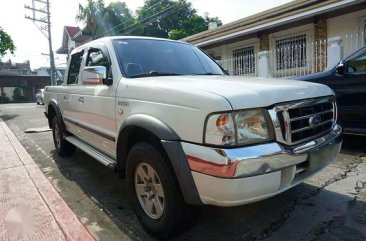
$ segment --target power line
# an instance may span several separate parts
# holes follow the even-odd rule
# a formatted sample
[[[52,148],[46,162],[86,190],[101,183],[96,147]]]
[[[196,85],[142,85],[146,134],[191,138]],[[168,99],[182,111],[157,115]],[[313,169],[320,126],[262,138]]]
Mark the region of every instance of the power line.
[[[171,6],[166,9],[165,9],[142,20],[138,23],[133,24],[123,29],[124,30],[126,30],[123,32],[127,32],[127,31],[127,29],[136,25],[135,27],[129,30],[128,31],[129,32],[140,28],[151,22],[156,20],[163,16],[164,17],[162,13],[166,14],[166,12],[167,12],[180,4],[179,3],[178,1],[176,4]],[[175,11],[173,11],[169,14],[167,16],[171,15],[173,13],[178,11],[184,7],[180,7],[182,8],[179,8]],[[145,22],[144,22],[145,20],[149,20]]]
[[[24,8],[31,11],[32,15],[33,16],[25,16],[26,19],[32,20],[35,25],[48,40],[49,44],[50,65],[51,71],[51,85],[56,85],[55,78],[55,65],[54,56],[52,48],[51,26],[50,13],[50,5],[49,0],[32,0],[32,6],[30,6],[24,5]]]
[[[134,19],[134,17],[130,18],[127,20],[121,23],[116,25],[109,29],[105,31],[101,34],[100,34],[95,38],[98,38],[102,36],[112,30],[120,26],[121,26],[126,23]],[[159,1],[146,9],[147,10],[151,9],[161,3],[164,0],[161,0]]]
[[[184,8],[184,5],[183,7],[179,8],[175,11],[168,12],[159,16],[156,17],[156,18],[146,22],[139,26],[137,26],[130,30],[128,31],[131,32],[137,30],[145,26],[153,21],[157,20],[158,19],[162,19],[167,17],[180,10]]]

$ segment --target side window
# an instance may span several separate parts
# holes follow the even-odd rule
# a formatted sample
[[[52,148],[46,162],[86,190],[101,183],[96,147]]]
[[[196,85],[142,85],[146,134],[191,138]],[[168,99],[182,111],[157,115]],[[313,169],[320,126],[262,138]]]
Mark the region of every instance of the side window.
[[[365,52],[361,54],[361,55],[354,58],[348,61],[348,65],[347,72],[351,73],[354,72],[366,72],[366,52]]]
[[[102,66],[106,67],[107,71],[107,76],[110,78],[112,78],[112,74],[110,69],[109,62],[107,58],[101,49],[93,48],[89,50],[86,66]]]
[[[88,55],[87,62],[86,66],[103,66],[107,68],[109,67],[108,60],[104,55],[102,51],[103,50],[97,49],[90,49]]]
[[[82,51],[71,56],[70,66],[69,67],[69,71],[68,75],[67,84],[76,84],[78,83],[78,79],[79,73],[84,51]]]

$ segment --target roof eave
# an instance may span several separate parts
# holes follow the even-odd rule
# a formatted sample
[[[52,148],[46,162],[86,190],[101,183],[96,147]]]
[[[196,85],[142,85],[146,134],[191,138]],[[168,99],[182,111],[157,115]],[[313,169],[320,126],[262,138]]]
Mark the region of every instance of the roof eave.
[[[199,42],[201,40],[197,38],[208,33],[208,31],[203,32],[184,39],[182,40],[185,41],[190,42],[200,47],[212,44],[249,34],[259,31],[275,27],[284,24],[304,19],[320,14],[324,13],[344,7],[359,3],[361,1],[355,0],[346,0],[337,2],[314,9],[313,9],[284,18],[283,18],[266,23],[262,24],[229,34],[217,37],[218,38],[209,39],[205,41]],[[203,40],[206,37],[202,37]]]

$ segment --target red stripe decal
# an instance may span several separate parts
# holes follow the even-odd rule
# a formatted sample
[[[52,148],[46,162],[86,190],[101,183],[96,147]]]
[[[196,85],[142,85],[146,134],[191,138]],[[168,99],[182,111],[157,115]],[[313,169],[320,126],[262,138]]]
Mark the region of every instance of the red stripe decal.
[[[236,169],[238,162],[234,162],[230,164],[220,164],[209,162],[193,156],[187,155],[186,154],[188,161],[189,165],[191,169],[191,170],[210,175],[220,177],[232,177],[235,175]]]

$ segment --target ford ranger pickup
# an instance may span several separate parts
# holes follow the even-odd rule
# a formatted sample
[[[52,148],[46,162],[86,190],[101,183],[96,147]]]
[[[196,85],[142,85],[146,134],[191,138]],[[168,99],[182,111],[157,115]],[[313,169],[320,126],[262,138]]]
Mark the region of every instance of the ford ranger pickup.
[[[126,181],[136,216],[147,231],[160,238],[169,238],[187,229],[197,217],[197,205],[211,205],[228,207],[246,204],[269,198],[295,186],[319,171],[333,161],[340,150],[342,129],[337,122],[337,109],[334,93],[329,87],[320,84],[291,80],[229,76],[216,62],[198,48],[186,43],[161,39],[137,37],[109,37],[95,40],[71,51],[63,85],[57,86],[47,86],[44,93],[45,113],[52,130],[55,148],[59,156],[70,156],[77,147],[108,167],[117,171]]]

